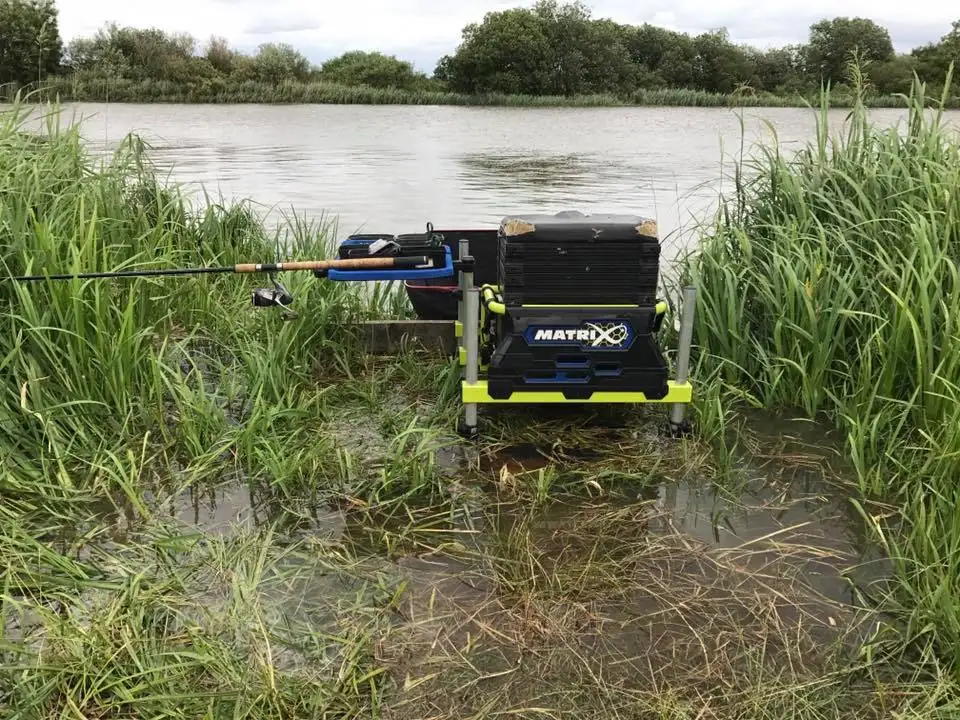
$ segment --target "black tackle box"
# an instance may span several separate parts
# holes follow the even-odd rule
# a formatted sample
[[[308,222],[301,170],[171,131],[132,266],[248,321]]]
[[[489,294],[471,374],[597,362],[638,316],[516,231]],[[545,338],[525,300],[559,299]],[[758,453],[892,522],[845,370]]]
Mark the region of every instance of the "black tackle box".
[[[630,215],[587,215],[577,212],[565,212],[554,215],[518,215],[504,217],[498,231],[498,284],[507,306],[531,305],[652,305],[656,303],[659,272],[660,246],[655,221],[646,217]]]

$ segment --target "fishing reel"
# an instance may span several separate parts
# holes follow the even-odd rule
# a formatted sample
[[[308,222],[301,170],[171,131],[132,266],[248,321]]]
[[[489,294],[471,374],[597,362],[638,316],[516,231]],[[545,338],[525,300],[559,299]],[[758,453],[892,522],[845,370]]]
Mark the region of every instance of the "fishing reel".
[[[270,279],[273,284],[274,288],[257,288],[252,291],[252,305],[257,308],[270,307],[278,307],[287,308],[293,303],[294,297],[284,285],[276,280],[275,276],[271,274]],[[291,320],[298,317],[297,313],[289,310],[281,314],[282,320]]]

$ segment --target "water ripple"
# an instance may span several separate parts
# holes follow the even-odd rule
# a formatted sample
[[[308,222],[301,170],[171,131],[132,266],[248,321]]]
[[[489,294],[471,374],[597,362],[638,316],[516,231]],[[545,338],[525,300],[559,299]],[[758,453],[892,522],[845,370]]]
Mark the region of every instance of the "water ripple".
[[[212,194],[232,198],[251,198],[264,207],[293,208],[311,218],[339,216],[340,228],[398,232],[418,230],[429,220],[438,226],[491,227],[506,213],[577,209],[589,212],[627,212],[657,216],[663,234],[672,235],[715,204],[723,168],[739,148],[741,127],[737,114],[725,108],[481,108],[447,108],[355,106],[248,106],[77,104],[67,106],[64,121],[85,116],[82,132],[95,154],[112,151],[128,133],[135,132],[151,145],[154,162],[175,181],[204,186]],[[815,117],[806,110],[779,108],[750,110],[745,118],[748,143],[769,134],[761,119],[772,122],[784,147],[814,138]],[[883,122],[903,119],[902,110],[874,111],[875,118]],[[836,111],[836,122],[842,122],[844,111]]]

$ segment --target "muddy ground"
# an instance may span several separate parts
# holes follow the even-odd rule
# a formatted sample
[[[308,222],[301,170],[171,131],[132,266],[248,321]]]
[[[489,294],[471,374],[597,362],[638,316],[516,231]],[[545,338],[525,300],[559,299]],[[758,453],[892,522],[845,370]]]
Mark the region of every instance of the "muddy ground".
[[[738,459],[734,482],[713,483],[699,446],[664,436],[658,424],[628,415],[619,422],[590,424],[571,414],[556,422],[576,424],[576,431],[544,443],[542,427],[531,441],[466,446],[451,438],[433,448],[424,462],[434,468],[446,491],[430,502],[328,498],[312,503],[279,498],[272,488],[234,482],[158,502],[160,514],[185,528],[228,541],[270,527],[278,545],[300,548],[264,571],[279,579],[258,586],[260,608],[272,621],[288,628],[363,627],[372,634],[370,663],[391,680],[387,717],[726,717],[731,708],[777,708],[805,702],[862,717],[875,716],[871,691],[853,692],[858,678],[844,674],[847,695],[837,694],[832,674],[854,670],[873,625],[862,594],[884,579],[884,562],[863,540],[858,517],[848,505],[839,443],[820,426],[763,415],[747,418],[748,452]],[[330,426],[361,465],[385,464],[390,440],[377,434],[380,424],[358,414]],[[316,671],[294,647],[278,655],[288,667]]]

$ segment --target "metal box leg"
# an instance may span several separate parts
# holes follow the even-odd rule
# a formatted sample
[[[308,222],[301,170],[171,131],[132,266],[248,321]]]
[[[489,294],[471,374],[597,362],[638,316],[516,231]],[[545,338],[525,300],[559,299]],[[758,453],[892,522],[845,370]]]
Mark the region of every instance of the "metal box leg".
[[[464,333],[466,358],[464,386],[471,386],[477,383],[479,371],[479,289],[470,286],[465,296]],[[464,403],[463,434],[468,437],[473,438],[477,436],[478,418],[478,408],[476,403]]]
[[[676,376],[676,383],[686,383],[689,376],[689,365],[693,331],[696,299],[696,287],[687,285],[683,290],[682,310]],[[676,403],[671,407],[670,424],[672,432],[682,434],[689,431],[690,423],[685,418],[686,403]]]
[[[458,302],[458,322],[460,323],[461,329],[465,329],[465,309],[466,293],[468,289],[473,283],[473,273],[466,273],[462,271],[458,273],[458,277],[460,296]],[[458,242],[458,259],[461,260],[468,258],[470,254],[469,239],[461,238]],[[458,348],[463,347],[465,338],[461,332],[461,336],[458,340]]]
[[[474,287],[474,271],[460,271],[459,280],[460,289],[459,316],[462,329],[462,336],[459,348],[463,349],[465,356],[465,363],[461,370],[462,383],[473,385],[477,383],[479,371],[479,290]],[[461,435],[472,439],[477,436],[478,418],[478,409],[476,403],[465,403],[463,421],[460,428]],[[468,239],[459,239],[459,260],[472,259]]]

